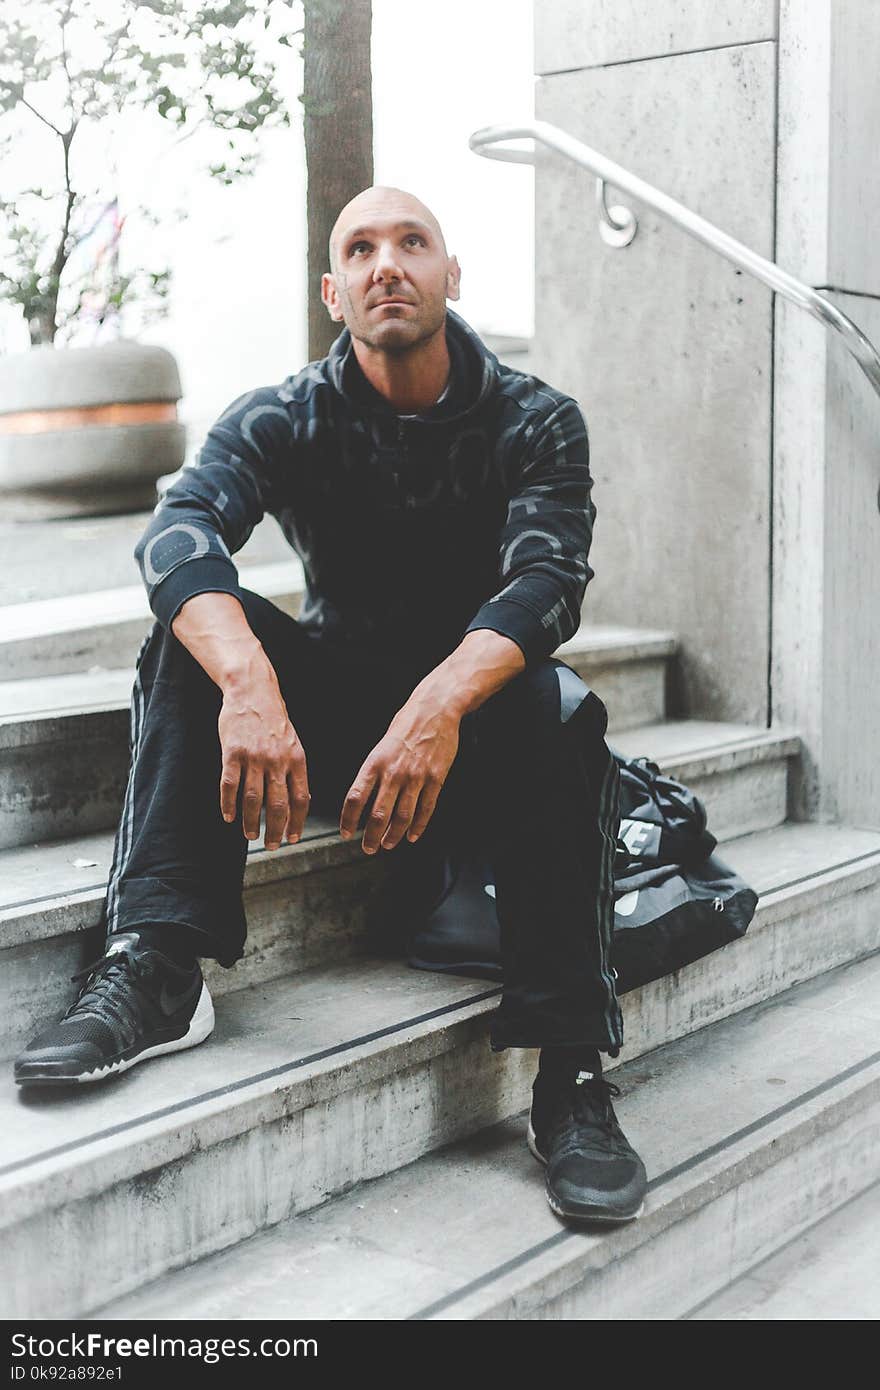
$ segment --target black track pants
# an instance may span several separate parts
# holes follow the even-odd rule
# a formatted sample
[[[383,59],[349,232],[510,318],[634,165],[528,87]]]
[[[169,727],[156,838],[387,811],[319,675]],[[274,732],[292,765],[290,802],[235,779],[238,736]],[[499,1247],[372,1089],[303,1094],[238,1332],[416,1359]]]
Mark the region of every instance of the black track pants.
[[[414,845],[405,840],[387,854],[390,868],[412,875],[431,862],[450,837],[478,835],[493,864],[505,986],[491,1029],[492,1048],[585,1044],[616,1055],[622,1043],[622,1020],[609,959],[613,918],[613,862],[619,823],[619,773],[604,739],[607,723],[605,706],[568,666],[552,657],[528,668],[461,722],[459,750],[426,831]],[[132,697],[131,726],[132,765],[116,841],[105,912],[109,935],[146,924],[180,924],[194,934],[199,953],[229,967],[242,956],[246,930],[241,894],[247,847],[240,820],[226,824],[220,813],[219,691],[179,641],[157,624],[141,649]],[[320,643],[269,602],[245,591],[243,598],[248,620],[276,670],[287,709],[305,750],[312,810],[335,818],[359,769],[421,677]]]

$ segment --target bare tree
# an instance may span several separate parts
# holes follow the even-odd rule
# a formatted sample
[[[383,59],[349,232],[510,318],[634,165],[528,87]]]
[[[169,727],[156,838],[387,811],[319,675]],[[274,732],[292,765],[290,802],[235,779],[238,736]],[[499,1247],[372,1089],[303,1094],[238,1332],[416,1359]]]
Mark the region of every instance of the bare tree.
[[[339,211],[356,193],[373,182],[371,62],[371,0],[304,0],[304,127],[307,173],[308,276],[308,350],[311,361],[324,356],[340,329],[330,319],[320,299],[321,275],[328,270],[328,237]]]
[[[122,113],[134,109],[155,112],[173,129],[177,144],[208,128],[223,138],[222,154],[207,166],[210,175],[226,185],[253,172],[260,158],[259,134],[264,128],[289,125],[289,116],[266,38],[291,48],[293,0],[121,0],[98,7],[92,0],[33,0],[20,14],[0,13],[0,156],[26,135],[28,122],[52,131],[59,157],[54,178],[48,187],[24,188],[0,201],[0,246],[10,270],[0,272],[0,299],[22,306],[33,345],[50,344],[70,330],[85,313],[84,287],[70,267],[73,254],[91,235],[98,220],[117,208],[114,169],[105,169],[97,188],[84,187],[71,162],[71,148],[82,144],[81,130],[110,134]],[[101,316],[117,317],[122,307],[136,304],[146,316],[164,313],[170,281],[169,269],[140,267],[128,274],[120,273],[115,244]],[[139,216],[156,226],[148,191]],[[52,77],[61,75],[61,96],[53,102]],[[233,97],[224,94],[230,79],[237,84]],[[88,58],[81,53],[83,34],[88,34]]]

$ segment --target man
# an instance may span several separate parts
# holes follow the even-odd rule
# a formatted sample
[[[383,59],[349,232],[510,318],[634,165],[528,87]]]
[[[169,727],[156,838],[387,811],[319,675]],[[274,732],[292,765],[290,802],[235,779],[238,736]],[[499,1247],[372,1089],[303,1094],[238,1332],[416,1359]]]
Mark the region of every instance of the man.
[[[646,1185],[644,1167],[617,1125],[599,1054],[620,1052],[622,1023],[609,956],[613,918],[612,867],[619,821],[617,768],[604,740],[607,710],[569,667],[549,656],[579,626],[594,516],[585,424],[576,402],[537,379],[503,366],[445,301],[459,298],[460,269],[433,214],[416,197],[395,188],[371,187],[343,207],[333,230],[321,295],[332,319],[345,325],[328,354],[275,387],[248,392],[217,420],[199,455],[159,505],[136,551],[157,623],[140,653],[132,703],[132,764],[107,895],[107,952],[87,973],[78,1001],[18,1056],[19,1084],[85,1082],[207,1038],[214,1015],[197,957],[231,966],[243,953],[245,930],[241,893],[247,840],[257,839],[263,811],[267,850],[300,840],[311,803],[338,816],[343,839],[363,828],[363,852],[392,851],[403,878],[415,878],[466,824],[483,833],[494,868],[505,985],[490,1031],[491,1048],[540,1048],[529,1128],[530,1149],[545,1164],[548,1201],[569,1219],[626,1220],[639,1213]],[[297,622],[241,587],[231,558],[266,511],[276,516],[303,563],[308,588]]]

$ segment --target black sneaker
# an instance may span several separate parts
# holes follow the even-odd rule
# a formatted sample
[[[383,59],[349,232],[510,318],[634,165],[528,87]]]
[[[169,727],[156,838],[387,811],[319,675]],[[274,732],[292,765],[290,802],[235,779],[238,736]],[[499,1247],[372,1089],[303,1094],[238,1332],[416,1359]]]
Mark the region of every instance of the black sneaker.
[[[125,1070],[145,1059],[195,1046],[209,1036],[214,1026],[214,1007],[197,962],[191,969],[180,967],[154,948],[140,949],[136,932],[114,935],[103,957],[71,978],[84,981],[78,997],[59,1021],[44,1028],[15,1060],[14,1077],[17,1084],[61,1085],[94,1081]]]
[[[644,1165],[621,1131],[610,1098],[621,1094],[618,1087],[603,1077],[581,1072],[574,1076],[539,1072],[534,1083],[528,1134],[529,1149],[546,1168],[545,1182],[548,1201],[554,1213],[567,1220],[595,1223],[616,1223],[629,1220],[641,1214],[647,1183]]]

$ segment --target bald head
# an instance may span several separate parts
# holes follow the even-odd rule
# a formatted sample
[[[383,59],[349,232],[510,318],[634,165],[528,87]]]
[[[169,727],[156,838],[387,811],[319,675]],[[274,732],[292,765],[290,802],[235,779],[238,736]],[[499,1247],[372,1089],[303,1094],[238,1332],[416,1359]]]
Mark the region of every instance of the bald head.
[[[361,191],[342,208],[334,224],[329,241],[329,261],[331,273],[336,274],[338,267],[338,250],[345,238],[362,225],[368,225],[372,216],[386,218],[393,214],[418,219],[426,223],[438,240],[444,255],[447,255],[445,239],[439,223],[433,212],[416,196],[404,190],[390,186],[375,185]]]
[[[446,300],[458,300],[461,270],[456,257],[447,253],[445,239],[435,214],[416,196],[396,187],[376,185],[361,191],[344,206],[335,220],[329,243],[330,270],[321,276],[321,297],[333,322],[344,322],[360,351],[399,356],[409,354],[437,338],[441,356],[445,349],[442,332],[446,319]]]

